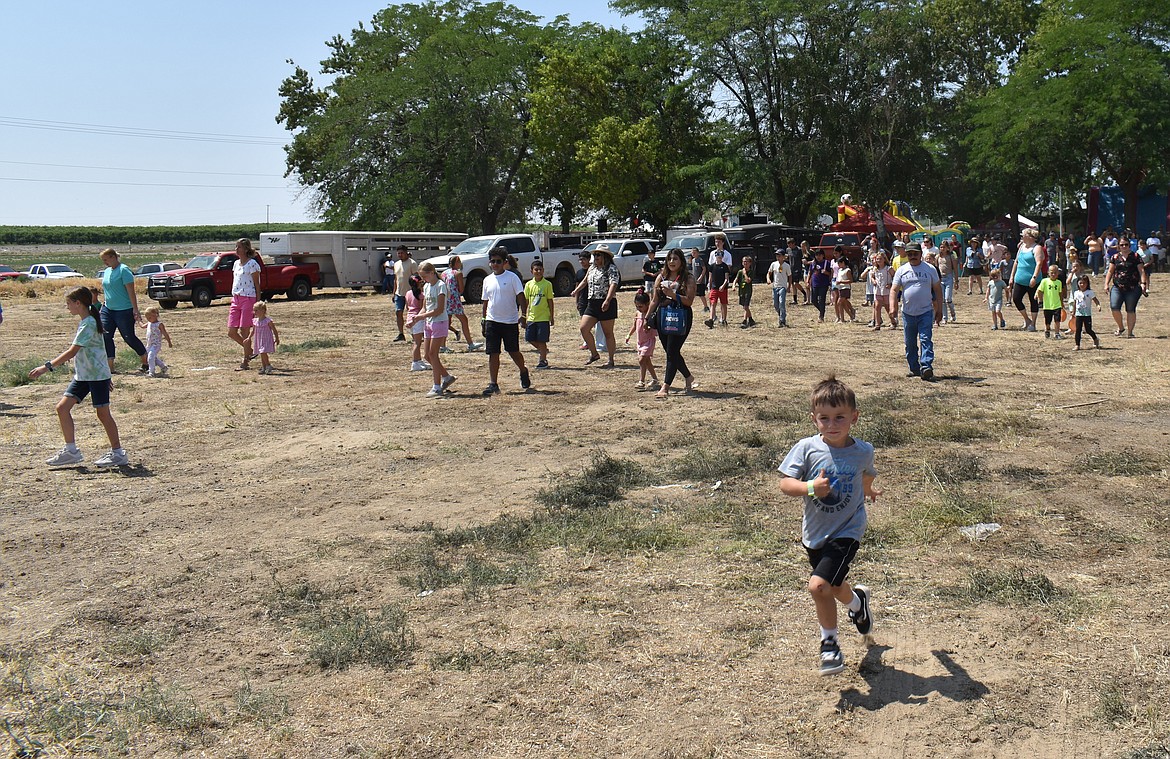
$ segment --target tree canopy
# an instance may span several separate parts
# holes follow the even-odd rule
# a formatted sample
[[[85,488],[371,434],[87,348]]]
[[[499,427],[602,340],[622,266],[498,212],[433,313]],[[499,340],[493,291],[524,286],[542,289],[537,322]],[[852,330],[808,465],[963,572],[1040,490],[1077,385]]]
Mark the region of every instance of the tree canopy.
[[[1170,5],[1139,0],[804,0],[615,0],[611,6],[646,19],[643,32],[556,20],[546,24],[506,2],[451,1],[390,6],[345,38],[335,37],[317,75],[297,66],[282,85],[279,119],[293,134],[287,150],[287,170],[309,188],[324,219],[333,226],[410,227],[488,232],[541,215],[566,227],[603,216],[644,220],[658,230],[711,208],[759,210],[801,225],[827,209],[825,199],[846,191],[874,206],[897,196],[937,217],[1026,211],[1058,184],[1075,189],[1107,177],[1135,195],[1140,184],[1170,179],[1170,114]]]

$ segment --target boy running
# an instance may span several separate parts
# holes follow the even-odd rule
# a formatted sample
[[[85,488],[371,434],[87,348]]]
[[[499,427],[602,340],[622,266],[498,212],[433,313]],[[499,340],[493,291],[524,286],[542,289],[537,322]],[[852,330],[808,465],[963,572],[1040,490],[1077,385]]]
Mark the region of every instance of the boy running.
[[[856,554],[867,523],[865,497],[875,500],[882,492],[875,488],[874,447],[849,435],[859,416],[854,392],[831,375],[815,387],[811,398],[812,418],[820,434],[797,441],[778,469],[784,476],[779,487],[785,495],[804,498],[802,540],[812,569],[808,589],[814,601],[821,634],[820,657],[820,675],[840,673],[846,665],[838,643],[838,602],[847,607],[849,618],[861,635],[868,636],[873,628],[868,589],[859,585],[852,589],[845,579],[851,561]]]

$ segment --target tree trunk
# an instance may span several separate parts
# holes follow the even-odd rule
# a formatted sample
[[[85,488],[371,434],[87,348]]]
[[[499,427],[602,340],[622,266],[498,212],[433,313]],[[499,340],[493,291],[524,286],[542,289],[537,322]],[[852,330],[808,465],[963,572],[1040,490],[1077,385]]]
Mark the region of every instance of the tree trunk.
[[[1140,186],[1145,176],[1145,171],[1126,171],[1121,173],[1122,186],[1124,194],[1124,222],[1125,228],[1139,234],[1137,216]]]

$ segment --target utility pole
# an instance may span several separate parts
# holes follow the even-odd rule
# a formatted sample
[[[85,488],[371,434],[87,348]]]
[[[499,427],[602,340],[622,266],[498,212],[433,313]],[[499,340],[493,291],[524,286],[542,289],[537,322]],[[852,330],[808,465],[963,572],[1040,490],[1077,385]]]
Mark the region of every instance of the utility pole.
[[[270,224],[270,205],[266,203],[266,227],[271,225]]]

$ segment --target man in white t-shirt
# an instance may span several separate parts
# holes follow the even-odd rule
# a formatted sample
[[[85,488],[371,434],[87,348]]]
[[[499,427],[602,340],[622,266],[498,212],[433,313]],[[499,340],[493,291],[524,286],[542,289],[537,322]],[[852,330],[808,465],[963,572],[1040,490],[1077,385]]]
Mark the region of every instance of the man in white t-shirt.
[[[934,358],[933,337],[933,326],[942,322],[944,297],[938,272],[934,267],[924,262],[919,243],[909,243],[906,248],[907,261],[898,268],[894,275],[889,297],[891,313],[897,307],[900,294],[905,353],[909,368],[908,376],[919,376],[925,381],[934,381],[933,362]]]
[[[730,268],[732,267],[732,256],[730,251],[726,249],[726,237],[721,233],[714,237],[714,248],[709,255],[708,260],[708,267],[715,265],[720,260]]]
[[[792,271],[784,248],[778,248],[775,252],[775,261],[770,265],[765,279],[772,286],[772,290],[774,307],[778,315],[778,328],[787,327],[786,320],[786,296]]]
[[[484,323],[485,352],[488,356],[489,370],[489,383],[483,392],[484,396],[501,393],[498,383],[501,349],[507,352],[519,369],[521,386],[527,393],[531,386],[530,377],[519,344],[519,324],[525,321],[524,315],[527,305],[523,284],[519,276],[507,268],[508,250],[502,246],[498,246],[489,252],[490,275],[485,278],[482,288],[482,312]]]
[[[1160,269],[1162,263],[1164,263],[1166,258],[1166,253],[1162,246],[1160,238],[1157,233],[1153,233],[1146,241],[1149,248],[1154,258],[1155,266],[1154,270],[1156,271]]]
[[[404,313],[406,306],[406,296],[410,289],[410,277],[418,273],[418,264],[411,256],[405,245],[399,245],[396,252],[398,260],[394,263],[393,268],[395,279],[395,307],[398,335],[394,342],[405,341],[404,332]]]

